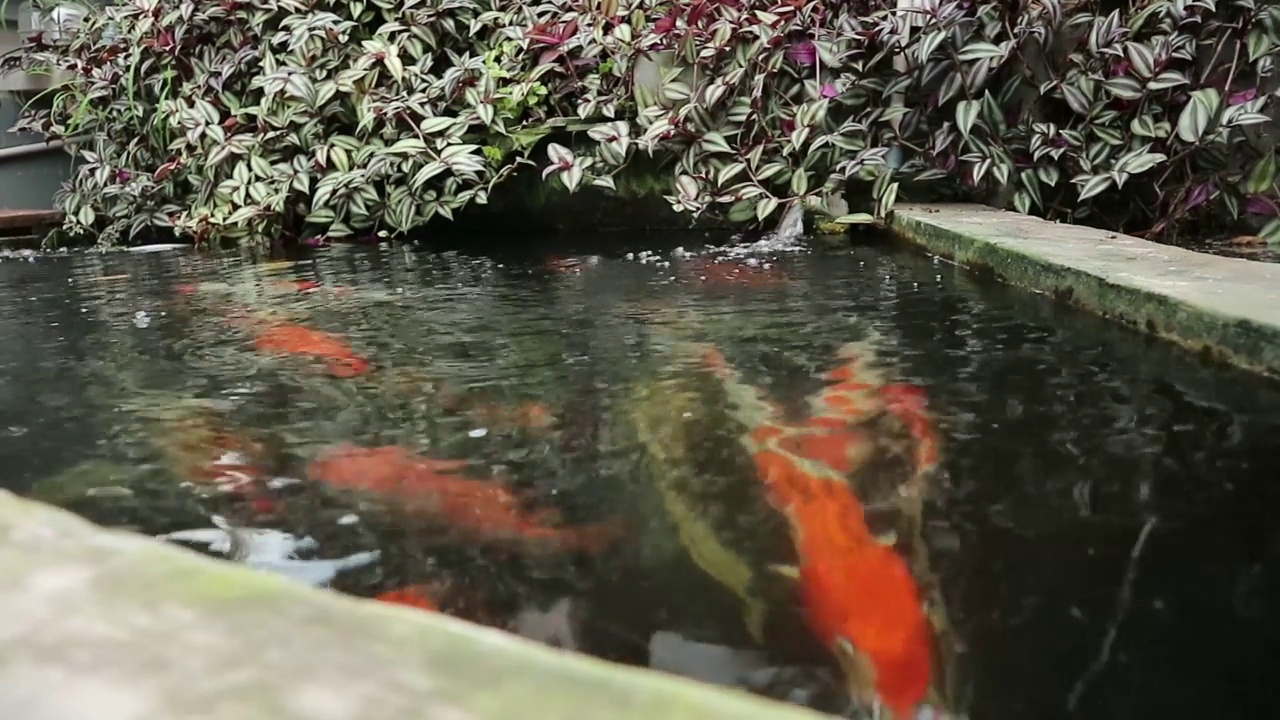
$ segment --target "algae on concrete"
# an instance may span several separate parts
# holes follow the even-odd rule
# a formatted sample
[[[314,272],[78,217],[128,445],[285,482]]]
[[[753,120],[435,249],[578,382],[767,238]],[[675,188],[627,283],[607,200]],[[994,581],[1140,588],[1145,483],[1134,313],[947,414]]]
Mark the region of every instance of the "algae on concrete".
[[[1012,284],[1047,294],[1241,366],[1280,378],[1280,265],[1209,255],[1086,227],[1062,224],[976,205],[899,205],[895,210],[889,226],[896,235],[933,253],[980,271],[990,272]]]
[[[417,609],[383,604],[312,588],[210,558],[139,535],[99,528],[68,512],[0,492],[0,647],[0,717],[27,720],[370,720],[517,720],[817,720],[824,715],[735,691],[561,651],[503,632]]]

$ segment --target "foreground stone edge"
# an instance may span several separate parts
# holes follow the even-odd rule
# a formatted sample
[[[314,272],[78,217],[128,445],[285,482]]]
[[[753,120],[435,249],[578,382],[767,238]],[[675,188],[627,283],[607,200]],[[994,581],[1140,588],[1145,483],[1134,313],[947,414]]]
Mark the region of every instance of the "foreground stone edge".
[[[203,720],[364,720],[372,718],[455,720],[598,718],[602,720],[707,719],[815,720],[827,716],[750,695],[549,648],[507,633],[444,616],[313,589],[127,532],[100,528],[68,512],[0,490],[0,642],[0,717],[28,720],[142,720],[196,718]]]
[[[894,235],[927,251],[979,272],[990,272],[1009,284],[1044,293],[1240,367],[1274,377],[1280,377],[1280,265],[1205,254],[1082,226],[1062,224],[978,205],[941,204],[897,206],[889,225]]]

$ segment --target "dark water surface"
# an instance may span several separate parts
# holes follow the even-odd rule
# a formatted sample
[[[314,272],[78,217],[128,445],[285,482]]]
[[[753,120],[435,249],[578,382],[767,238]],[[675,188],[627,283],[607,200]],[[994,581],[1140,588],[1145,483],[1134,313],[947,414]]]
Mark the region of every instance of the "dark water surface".
[[[707,266],[666,252],[677,240],[637,244],[662,250],[657,261],[576,255],[594,250],[562,243],[511,252],[333,248],[288,265],[182,254],[92,255],[0,261],[0,454],[8,471],[2,486],[50,499],[100,522],[155,533],[210,526],[209,514],[316,538],[324,558],[378,548],[380,563],[339,575],[335,588],[367,596],[423,581],[448,589],[444,610],[507,627],[522,610],[570,607],[576,645],[604,657],[647,665],[653,634],[749,649],[735,598],[691,564],[666,519],[629,423],[636,386],[661,387],[678,373],[665,351],[679,332],[716,347],[773,397],[795,401],[814,389],[813,374],[833,366],[836,347],[871,334],[886,376],[924,388],[942,436],[944,468],[925,511],[925,540],[958,645],[955,707],[974,719],[1255,718],[1274,715],[1280,704],[1280,450],[1280,392],[1269,382],[1216,366],[1048,300],[979,282],[946,263],[875,248],[754,256]],[[335,444],[401,445],[432,458],[472,458],[578,526],[617,521],[625,530],[618,544],[598,553],[519,553],[458,539],[439,518],[419,525],[367,498],[303,483],[273,490],[270,507],[246,507],[204,487],[183,459],[213,447],[216,432],[254,438],[267,475],[302,478],[308,462]],[[376,368],[365,377],[331,378],[319,360],[257,353],[250,333],[226,318],[230,312],[260,313],[340,334]],[[825,659],[768,639],[766,662],[819,667]],[[549,430],[503,419],[494,408],[533,408],[557,419]],[[827,707],[821,692],[793,694],[821,672],[767,692]],[[321,285],[299,293],[297,279]]]

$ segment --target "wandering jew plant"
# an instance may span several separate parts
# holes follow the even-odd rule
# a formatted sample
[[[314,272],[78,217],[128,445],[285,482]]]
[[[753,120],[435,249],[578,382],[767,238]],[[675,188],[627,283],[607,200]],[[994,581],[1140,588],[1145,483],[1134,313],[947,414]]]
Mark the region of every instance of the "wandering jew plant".
[[[572,191],[591,185],[609,189],[637,151],[662,158],[670,169],[669,201],[676,210],[765,223],[794,201],[820,208],[847,194],[857,222],[887,215],[902,190],[945,186],[974,199],[1044,216],[1169,237],[1188,222],[1244,219],[1264,236],[1280,239],[1273,116],[1280,37],[1280,7],[1248,0],[1155,0],[1104,13],[1079,0],[905,0],[588,0],[360,0],[126,0],[90,10],[75,33],[37,33],[6,64],[13,69],[62,71],[71,77],[29,108],[21,125],[57,137],[85,136],[76,175],[57,199],[71,232],[95,232],[108,242],[169,226],[198,238],[340,237],[379,231],[404,232],[486,198],[520,164],[538,163],[545,178]],[[545,137],[570,120],[589,124],[586,132]]]
[[[620,78],[599,67],[604,48],[593,40],[604,20],[574,20],[561,3],[486,3],[463,0],[217,0],[128,0],[88,10],[78,30],[58,35],[35,33],[10,67],[68,72],[71,79],[29,109],[20,126],[56,137],[88,136],[80,146],[81,165],[58,199],[71,232],[100,232],[108,242],[155,228],[171,228],[198,238],[342,237],[384,229],[399,233],[484,199],[511,171],[544,133],[546,121],[576,113],[582,97],[602,97],[595,111],[613,115]]]

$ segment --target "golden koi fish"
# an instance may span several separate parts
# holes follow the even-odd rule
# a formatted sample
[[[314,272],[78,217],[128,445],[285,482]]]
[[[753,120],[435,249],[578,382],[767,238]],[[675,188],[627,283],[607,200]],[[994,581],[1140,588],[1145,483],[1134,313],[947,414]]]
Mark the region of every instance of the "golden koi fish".
[[[719,478],[703,475],[709,465],[695,457],[695,448],[708,446],[704,437],[694,437],[707,408],[692,388],[668,383],[665,387],[654,385],[640,388],[632,395],[632,421],[650,460],[654,484],[662,498],[664,507],[692,561],[704,572],[739,598],[743,605],[743,621],[753,639],[762,643],[769,605],[763,597],[757,570],[742,556],[727,546],[721,536],[725,530],[712,522],[709,508],[718,502],[712,495],[721,490]]]

